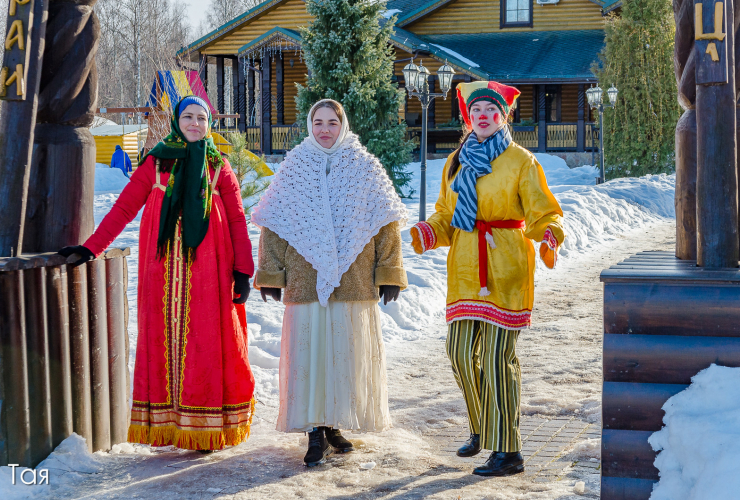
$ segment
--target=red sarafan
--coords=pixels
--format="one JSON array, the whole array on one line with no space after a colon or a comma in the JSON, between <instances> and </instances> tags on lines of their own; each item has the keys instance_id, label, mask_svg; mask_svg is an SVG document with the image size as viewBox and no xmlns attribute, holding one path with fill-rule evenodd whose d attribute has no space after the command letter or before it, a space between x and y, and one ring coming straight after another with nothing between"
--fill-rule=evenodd
<instances>
[{"instance_id":1,"label":"red sarafan","mask_svg":"<svg viewBox=\"0 0 740 500\"><path fill-rule=\"evenodd\" d=\"M214 450L241 443L248 435L254 408L254 379L247 357L247 326L244 305L232 302L233 270L252 276L254 272L251 249L237 180L227 160L220 168L209 164L208 173L213 192L209 226L204 238L193 254L182 248L182 224L178 224L175 236L163 258L157 256L157 247L162 205L170 175L159 171L157 158L150 156L135 172L113 208L90 239L84 245L98 256L145 206L141 221L139 250L138 325L131 425L128 437L130 442L160 446L171 445L187 449Z\"/></svg>"}]
</instances>

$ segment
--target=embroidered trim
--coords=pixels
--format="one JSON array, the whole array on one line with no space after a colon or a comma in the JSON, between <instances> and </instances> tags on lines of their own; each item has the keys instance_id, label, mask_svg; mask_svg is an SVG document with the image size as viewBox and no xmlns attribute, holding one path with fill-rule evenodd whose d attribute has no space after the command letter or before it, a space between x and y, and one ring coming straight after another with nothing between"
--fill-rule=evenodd
<instances>
[{"instance_id":1,"label":"embroidered trim","mask_svg":"<svg viewBox=\"0 0 740 500\"><path fill-rule=\"evenodd\" d=\"M436 234L434 230L431 225L424 221L421 221L413 226L418 229L421 236L422 252L436 248L437 240Z\"/></svg>"},{"instance_id":2,"label":"embroidered trim","mask_svg":"<svg viewBox=\"0 0 740 500\"><path fill-rule=\"evenodd\" d=\"M501 308L490 302L470 300L461 300L447 305L446 312L447 325L454 321L467 319L483 321L506 329L515 330L519 330L529 328L531 321L531 310L512 311Z\"/></svg>"},{"instance_id":3,"label":"embroidered trim","mask_svg":"<svg viewBox=\"0 0 740 500\"><path fill-rule=\"evenodd\" d=\"M548 246L551 250L556 250L558 246L558 242L556 238L554 236L550 228L548 227L544 234L543 239L543 240Z\"/></svg>"},{"instance_id":4,"label":"embroidered trim","mask_svg":"<svg viewBox=\"0 0 740 500\"><path fill-rule=\"evenodd\" d=\"M170 313L169 309L170 303L170 269L172 256L169 240L166 249L167 258L165 261L163 306L164 330L165 371L167 396L167 405L171 405L170 377L169 375L170 369L169 355L170 351L170 332L169 321Z\"/></svg>"},{"instance_id":5,"label":"embroidered trim","mask_svg":"<svg viewBox=\"0 0 740 500\"><path fill-rule=\"evenodd\" d=\"M188 255L184 273L185 282L183 286L185 298L185 304L183 308L183 321L184 325L182 329L182 339L180 353L180 387L178 401L179 406L182 407L182 395L184 384L185 358L186 354L187 336L189 332L190 314L191 291L192 285L192 249L188 249Z\"/></svg>"}]
</instances>

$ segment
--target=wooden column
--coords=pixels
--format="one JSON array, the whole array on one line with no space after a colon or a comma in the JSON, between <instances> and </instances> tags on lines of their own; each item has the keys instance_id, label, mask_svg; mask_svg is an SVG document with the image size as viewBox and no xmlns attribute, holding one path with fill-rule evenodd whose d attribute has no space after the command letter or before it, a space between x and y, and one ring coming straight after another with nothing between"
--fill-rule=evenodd
<instances>
[{"instance_id":1,"label":"wooden column","mask_svg":"<svg viewBox=\"0 0 740 500\"><path fill-rule=\"evenodd\" d=\"M697 127L696 120L696 79L695 60L692 54L694 50L694 0L677 0L674 4L674 16L676 27L674 49L674 61L678 92L678 101L685 111L677 123L675 137L676 159L676 182L675 197L676 219L676 257L685 260L696 260L697 245L696 222Z\"/></svg>"},{"instance_id":2,"label":"wooden column","mask_svg":"<svg viewBox=\"0 0 740 500\"><path fill-rule=\"evenodd\" d=\"M243 58L237 58L237 68L238 76L237 74L238 96L238 105L235 109L235 113L239 114L239 132L245 132L247 124L246 102L245 75L245 62Z\"/></svg>"},{"instance_id":3,"label":"wooden column","mask_svg":"<svg viewBox=\"0 0 740 500\"><path fill-rule=\"evenodd\" d=\"M250 67L247 74L247 109L246 109L248 124L247 122L247 126L254 126L258 124L252 120L256 119L255 106L255 71Z\"/></svg>"},{"instance_id":4,"label":"wooden column","mask_svg":"<svg viewBox=\"0 0 740 500\"><path fill-rule=\"evenodd\" d=\"M4 419L2 432L6 433L2 442L5 446L0 459L8 461L2 464L12 463L31 466L31 438L28 377L27 348L25 321L23 271L4 272L0 277L0 289L2 296L0 303L0 343L2 347L4 396L2 414Z\"/></svg>"},{"instance_id":5,"label":"wooden column","mask_svg":"<svg viewBox=\"0 0 740 500\"><path fill-rule=\"evenodd\" d=\"M284 59L280 56L276 56L275 63L276 89L276 100L277 124L284 125Z\"/></svg>"},{"instance_id":6,"label":"wooden column","mask_svg":"<svg viewBox=\"0 0 740 500\"><path fill-rule=\"evenodd\" d=\"M4 65L15 67L21 63L26 73L25 96L17 96L17 82L8 86L0 119L0 156L3 160L0 164L0 211L3 215L0 224L0 256L17 255L22 252L27 202L27 195L30 178L40 79L48 10L48 0L36 0L23 4L16 3L16 16L8 16L7 23L8 29L15 20L21 20L24 26L31 28L24 42L28 44L23 51L17 42L5 53Z\"/></svg>"},{"instance_id":7,"label":"wooden column","mask_svg":"<svg viewBox=\"0 0 740 500\"><path fill-rule=\"evenodd\" d=\"M545 85L542 84L537 86L538 121L538 152L546 152L547 148L546 105L546 94Z\"/></svg>"},{"instance_id":8,"label":"wooden column","mask_svg":"<svg viewBox=\"0 0 740 500\"><path fill-rule=\"evenodd\" d=\"M64 246L81 244L92 234L94 227L93 213L95 165L95 141L88 128L92 123L97 105L98 84L95 57L98 47L100 25L93 8L96 0L79 0L73 3L56 1L50 3L47 39L55 41L45 45L43 65L39 90L37 120L34 136L34 147L24 235L24 252L37 252L55 251Z\"/></svg>"},{"instance_id":9,"label":"wooden column","mask_svg":"<svg viewBox=\"0 0 740 500\"><path fill-rule=\"evenodd\" d=\"M585 151L585 123L586 107L585 84L578 84L578 110L577 133L577 151L581 152Z\"/></svg>"},{"instance_id":10,"label":"wooden column","mask_svg":"<svg viewBox=\"0 0 740 500\"><path fill-rule=\"evenodd\" d=\"M47 316L46 283L46 269L41 267L23 271L24 279L25 320L26 324L29 400L31 438L30 443L32 464L38 464L43 460L53 451L52 440L52 424L49 363L49 334Z\"/></svg>"},{"instance_id":11,"label":"wooden column","mask_svg":"<svg viewBox=\"0 0 740 500\"><path fill-rule=\"evenodd\" d=\"M73 432L70 345L70 337L69 312L67 294L68 287L66 266L49 267L46 274L47 284L47 298L50 335L49 339L52 427L52 444L54 448Z\"/></svg>"},{"instance_id":12,"label":"wooden column","mask_svg":"<svg viewBox=\"0 0 740 500\"><path fill-rule=\"evenodd\" d=\"M217 69L216 73L217 79L217 113L225 113L224 78L225 80L224 61L224 56L216 56L216 65ZM223 120L218 120L220 124Z\"/></svg>"},{"instance_id":13,"label":"wooden column","mask_svg":"<svg viewBox=\"0 0 740 500\"><path fill-rule=\"evenodd\" d=\"M740 254L738 243L738 188L736 149L737 136L734 61L734 29L728 29L724 42L717 40L696 40L694 48L696 63L697 170L696 192L697 214L697 265L708 268L737 267ZM714 32L715 18L715 0L696 0L695 5L703 4L703 33L708 34ZM725 2L725 26L734 27L733 2Z\"/></svg>"},{"instance_id":14,"label":"wooden column","mask_svg":"<svg viewBox=\"0 0 740 500\"><path fill-rule=\"evenodd\" d=\"M266 155L272 154L271 129L271 113L272 109L271 94L271 64L269 58L262 59L260 67L262 75L260 87L261 89L262 122L261 120L261 145L262 153Z\"/></svg>"},{"instance_id":15,"label":"wooden column","mask_svg":"<svg viewBox=\"0 0 740 500\"><path fill-rule=\"evenodd\" d=\"M92 399L91 390L90 345L88 322L87 279L87 265L82 265L77 267L68 266L68 289L70 332L70 351L72 375L72 392L73 426L74 432L86 439L86 443L89 451L93 451Z\"/></svg>"},{"instance_id":16,"label":"wooden column","mask_svg":"<svg viewBox=\"0 0 740 500\"><path fill-rule=\"evenodd\" d=\"M125 313L126 281L124 277L124 257L105 260L105 267L107 287L106 301L108 340L108 361L110 385L110 435L111 445L126 442L129 422L128 387L128 360L126 344L127 334Z\"/></svg>"},{"instance_id":17,"label":"wooden column","mask_svg":"<svg viewBox=\"0 0 740 500\"><path fill-rule=\"evenodd\" d=\"M201 53L199 55L199 76L206 92L206 95L208 92L208 55Z\"/></svg>"}]
</instances>

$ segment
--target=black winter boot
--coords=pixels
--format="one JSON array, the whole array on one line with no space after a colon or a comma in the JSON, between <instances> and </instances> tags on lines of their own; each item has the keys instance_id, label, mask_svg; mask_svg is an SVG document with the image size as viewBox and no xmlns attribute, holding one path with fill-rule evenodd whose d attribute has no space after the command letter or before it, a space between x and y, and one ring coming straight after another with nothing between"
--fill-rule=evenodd
<instances>
[{"instance_id":1,"label":"black winter boot","mask_svg":"<svg viewBox=\"0 0 740 500\"><path fill-rule=\"evenodd\" d=\"M324 427L326 437L329 443L334 449L338 453L345 453L353 451L353 444L342 436L339 430L327 427Z\"/></svg>"},{"instance_id":2,"label":"black winter boot","mask_svg":"<svg viewBox=\"0 0 740 500\"><path fill-rule=\"evenodd\" d=\"M308 433L309 439L308 449L304 459L304 464L309 467L319 465L325 462L325 458L332 453L332 448L330 447L325 435L324 428L319 427Z\"/></svg>"},{"instance_id":3,"label":"black winter boot","mask_svg":"<svg viewBox=\"0 0 740 500\"><path fill-rule=\"evenodd\" d=\"M459 448L456 454L460 457L471 457L477 455L481 450L480 439L480 435L471 433L469 438L463 446Z\"/></svg>"},{"instance_id":4,"label":"black winter boot","mask_svg":"<svg viewBox=\"0 0 740 500\"><path fill-rule=\"evenodd\" d=\"M474 469L473 474L483 476L506 476L520 473L524 471L523 458L520 452L498 452L494 451L484 465L478 467Z\"/></svg>"}]
</instances>

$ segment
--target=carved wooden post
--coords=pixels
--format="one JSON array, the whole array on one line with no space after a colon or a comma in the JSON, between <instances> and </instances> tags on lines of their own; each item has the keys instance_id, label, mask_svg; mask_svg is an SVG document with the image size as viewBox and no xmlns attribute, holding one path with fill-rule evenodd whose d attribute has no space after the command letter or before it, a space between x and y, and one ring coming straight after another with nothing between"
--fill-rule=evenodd
<instances>
[{"instance_id":1,"label":"carved wooden post","mask_svg":"<svg viewBox=\"0 0 740 500\"><path fill-rule=\"evenodd\" d=\"M537 90L538 126L538 152L546 152L547 146L547 129L546 106L546 94L545 85L538 85Z\"/></svg>"},{"instance_id":2,"label":"carved wooden post","mask_svg":"<svg viewBox=\"0 0 740 500\"><path fill-rule=\"evenodd\" d=\"M247 110L248 126L256 126L255 119L256 115L255 110L255 73L254 69L250 66L247 77Z\"/></svg>"},{"instance_id":3,"label":"carved wooden post","mask_svg":"<svg viewBox=\"0 0 740 500\"><path fill-rule=\"evenodd\" d=\"M578 110L577 133L577 151L581 152L585 151L585 125L586 107L585 84L578 84Z\"/></svg>"},{"instance_id":4,"label":"carved wooden post","mask_svg":"<svg viewBox=\"0 0 740 500\"><path fill-rule=\"evenodd\" d=\"M281 56L277 56L275 59L276 93L276 103L277 125L284 125L284 61Z\"/></svg>"},{"instance_id":5,"label":"carved wooden post","mask_svg":"<svg viewBox=\"0 0 740 500\"><path fill-rule=\"evenodd\" d=\"M676 129L675 143L676 151L676 190L675 199L676 221L676 257L685 260L696 260L696 163L697 159L696 142L696 97L695 60L691 55L694 49L694 0L676 0L673 5L676 27L674 57L674 64L677 82L679 102L685 111L679 120Z\"/></svg>"},{"instance_id":6,"label":"carved wooden post","mask_svg":"<svg viewBox=\"0 0 740 500\"><path fill-rule=\"evenodd\" d=\"M733 4L714 0L695 0L695 34L694 57L696 61L697 169L696 195L697 199L697 264L704 268L737 267L740 250L738 246L738 208L736 146L737 142L734 57L734 13Z\"/></svg>"},{"instance_id":7,"label":"carved wooden post","mask_svg":"<svg viewBox=\"0 0 740 500\"><path fill-rule=\"evenodd\" d=\"M216 56L216 69L217 91L217 113L224 114L225 112L224 80L225 80L224 60L224 56ZM223 124L223 120L219 120L219 124Z\"/></svg>"},{"instance_id":8,"label":"carved wooden post","mask_svg":"<svg viewBox=\"0 0 740 500\"><path fill-rule=\"evenodd\" d=\"M94 227L93 213L94 191L95 141L88 129L94 117L94 110L97 105L97 71L95 61L100 30L98 18L92 9L97 0L78 0L74 2L51 0L46 37L55 42L46 44L40 85L31 174L23 249L29 252L55 251L64 246L80 244L91 235Z\"/></svg>"},{"instance_id":9,"label":"carved wooden post","mask_svg":"<svg viewBox=\"0 0 740 500\"><path fill-rule=\"evenodd\" d=\"M237 68L238 76L237 74L238 94L238 105L235 110L235 113L239 114L239 132L245 132L247 124L246 102L245 93L245 63L244 59L240 57L241 58L237 58Z\"/></svg>"},{"instance_id":10,"label":"carved wooden post","mask_svg":"<svg viewBox=\"0 0 740 500\"><path fill-rule=\"evenodd\" d=\"M266 155L271 155L272 153L271 113L272 109L271 86L271 64L270 57L266 55L262 60L260 66L262 78L260 84L262 113L261 134L261 145L262 153Z\"/></svg>"},{"instance_id":11,"label":"carved wooden post","mask_svg":"<svg viewBox=\"0 0 740 500\"><path fill-rule=\"evenodd\" d=\"M33 139L37 108L43 46L46 28L48 0L33 0L26 3L10 2L7 21L8 38L1 72L0 93L5 101L0 119L0 174L0 211L3 215L0 225L0 256L18 255L22 251L25 215L27 203L27 194L31 165Z\"/></svg>"}]
</instances>

